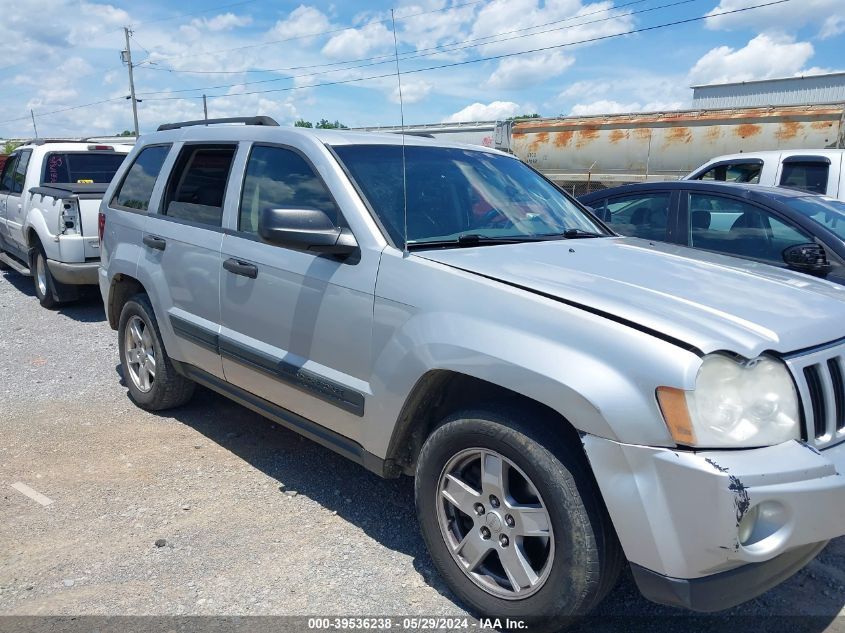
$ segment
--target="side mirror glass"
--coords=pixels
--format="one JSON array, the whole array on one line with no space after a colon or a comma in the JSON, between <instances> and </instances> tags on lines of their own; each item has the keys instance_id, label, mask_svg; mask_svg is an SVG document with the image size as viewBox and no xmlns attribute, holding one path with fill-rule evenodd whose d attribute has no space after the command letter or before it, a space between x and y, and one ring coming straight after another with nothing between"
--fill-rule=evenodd
<instances>
[{"instance_id":1,"label":"side mirror glass","mask_svg":"<svg viewBox=\"0 0 845 633\"><path fill-rule=\"evenodd\" d=\"M793 245L783 250L783 258L786 264L792 269L801 272L818 276L824 276L828 274L832 267L827 257L826 252L822 246L813 243Z\"/></svg>"},{"instance_id":2,"label":"side mirror glass","mask_svg":"<svg viewBox=\"0 0 845 633\"><path fill-rule=\"evenodd\" d=\"M324 211L317 209L282 209L264 208L259 216L258 233L261 238L270 243L296 250L337 255L350 255L358 249L357 241L348 229L337 227Z\"/></svg>"}]
</instances>

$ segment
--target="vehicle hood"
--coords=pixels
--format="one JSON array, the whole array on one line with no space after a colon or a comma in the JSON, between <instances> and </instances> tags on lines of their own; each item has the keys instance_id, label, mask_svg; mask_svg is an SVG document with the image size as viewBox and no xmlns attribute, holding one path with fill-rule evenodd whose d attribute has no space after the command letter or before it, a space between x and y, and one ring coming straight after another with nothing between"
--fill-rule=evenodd
<instances>
[{"instance_id":1,"label":"vehicle hood","mask_svg":"<svg viewBox=\"0 0 845 633\"><path fill-rule=\"evenodd\" d=\"M751 359L768 350L786 354L845 337L845 287L776 267L674 245L629 238L604 238L523 243L519 244L418 251L415 255L547 296L670 339L706 353L726 349Z\"/></svg>"}]
</instances>

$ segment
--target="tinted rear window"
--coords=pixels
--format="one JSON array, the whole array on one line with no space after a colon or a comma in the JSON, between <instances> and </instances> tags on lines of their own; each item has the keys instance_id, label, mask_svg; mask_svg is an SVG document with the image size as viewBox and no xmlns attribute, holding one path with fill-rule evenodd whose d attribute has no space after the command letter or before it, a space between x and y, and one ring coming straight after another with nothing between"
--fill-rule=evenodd
<instances>
[{"instance_id":1,"label":"tinted rear window","mask_svg":"<svg viewBox=\"0 0 845 633\"><path fill-rule=\"evenodd\" d=\"M44 170L42 176L42 184L91 182L98 183L109 183L125 158L125 154L85 152L62 152L48 154L44 163Z\"/></svg>"}]
</instances>

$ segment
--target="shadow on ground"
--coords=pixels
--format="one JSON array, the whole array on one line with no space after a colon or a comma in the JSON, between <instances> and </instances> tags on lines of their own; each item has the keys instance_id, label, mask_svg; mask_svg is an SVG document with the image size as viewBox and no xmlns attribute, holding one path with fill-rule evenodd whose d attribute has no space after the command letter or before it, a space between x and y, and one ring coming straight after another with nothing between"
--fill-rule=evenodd
<instances>
[{"instance_id":1,"label":"shadow on ground","mask_svg":"<svg viewBox=\"0 0 845 633\"><path fill-rule=\"evenodd\" d=\"M415 515L413 485L411 478L384 480L329 450L288 430L209 390L199 389L192 403L165 415L188 425L298 494L305 495L359 527L370 537L389 548L412 557L417 570L431 586L459 607L459 602L435 572L421 537ZM839 630L833 622L845 603L845 591L830 591L826 581L805 570L774 590L755 600L716 615L694 615L684 610L652 604L641 597L627 569L614 590L589 619L572 629L578 631L658 631L670 626L674 630L697 632L722 631L782 631L792 633L816 633L826 630ZM841 557L845 547L839 538L836 556ZM797 594L806 594L806 601L794 599ZM837 568L843 562L836 559ZM795 609L796 604L806 608Z\"/></svg>"},{"instance_id":2,"label":"shadow on ground","mask_svg":"<svg viewBox=\"0 0 845 633\"><path fill-rule=\"evenodd\" d=\"M94 286L84 286L79 288L80 295L77 300L60 305L56 310L59 314L80 322L88 322L92 323L105 321L105 313L101 296L98 288ZM32 278L24 276L14 271L3 271L2 277L20 292L37 302Z\"/></svg>"}]
</instances>

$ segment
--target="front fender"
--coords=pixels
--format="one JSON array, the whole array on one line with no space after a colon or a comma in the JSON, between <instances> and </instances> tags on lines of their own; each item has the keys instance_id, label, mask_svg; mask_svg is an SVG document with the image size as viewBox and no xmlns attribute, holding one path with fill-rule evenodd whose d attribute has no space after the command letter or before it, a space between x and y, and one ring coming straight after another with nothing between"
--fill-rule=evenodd
<instances>
[{"instance_id":1,"label":"front fender","mask_svg":"<svg viewBox=\"0 0 845 633\"><path fill-rule=\"evenodd\" d=\"M692 388L700 360L696 355L635 328L525 290L511 288L497 282L414 257L401 258L385 255L380 268L374 316L372 387L364 445L378 456L386 455L392 431L420 378L432 370L447 370L477 378L523 395L556 411L580 432L621 442L657 446L674 446L656 400L657 386Z\"/></svg>"},{"instance_id":2,"label":"front fender","mask_svg":"<svg viewBox=\"0 0 845 633\"><path fill-rule=\"evenodd\" d=\"M497 322L454 313L428 313L412 316L386 344L375 360L372 385L374 395L371 415L387 425L394 424L421 377L433 370L446 370L473 377L521 394L556 411L581 432L609 439L659 446L674 446L655 401L653 388L643 388L638 379L603 358L578 347L550 341L522 328L509 327ZM377 455L386 455L390 438L380 423L367 425L365 443Z\"/></svg>"}]
</instances>

